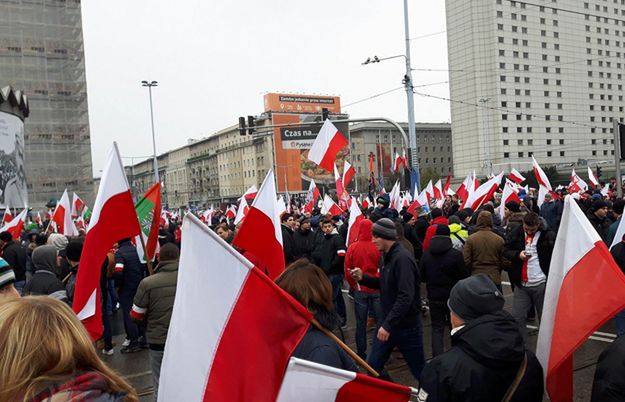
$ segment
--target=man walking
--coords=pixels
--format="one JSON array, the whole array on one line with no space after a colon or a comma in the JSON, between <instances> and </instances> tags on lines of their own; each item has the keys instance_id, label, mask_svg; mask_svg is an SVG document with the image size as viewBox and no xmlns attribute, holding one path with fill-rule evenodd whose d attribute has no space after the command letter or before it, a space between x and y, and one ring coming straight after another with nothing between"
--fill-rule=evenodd
<instances>
[{"instance_id":1,"label":"man walking","mask_svg":"<svg viewBox=\"0 0 625 402\"><path fill-rule=\"evenodd\" d=\"M377 336L374 340L371 353L367 362L376 370L381 372L392 351L396 346L401 351L413 376L418 380L424 365L424 359L422 325L420 315L420 280L415 260L405 248L397 242L397 234L394 222L387 218L382 218L373 224L373 242L377 248L383 255L383 262L380 268L379 278L374 276L364 275L361 269L356 268L351 271L351 277L365 286L375 289L380 289L381 300L384 317L382 325L378 330Z\"/></svg>"},{"instance_id":2,"label":"man walking","mask_svg":"<svg viewBox=\"0 0 625 402\"><path fill-rule=\"evenodd\" d=\"M493 227L492 214L487 211L481 211L477 218L476 231L468 237L463 250L465 265L471 275L484 274L491 278L501 292L501 275L504 245L504 241L502 237L493 232Z\"/></svg>"}]
</instances>

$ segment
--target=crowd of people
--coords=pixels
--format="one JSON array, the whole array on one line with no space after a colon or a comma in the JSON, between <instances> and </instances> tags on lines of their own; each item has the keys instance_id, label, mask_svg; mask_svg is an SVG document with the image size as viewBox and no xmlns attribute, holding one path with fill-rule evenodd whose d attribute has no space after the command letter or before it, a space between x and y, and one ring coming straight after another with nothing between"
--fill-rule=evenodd
<instances>
[{"instance_id":1,"label":"crowd of people","mask_svg":"<svg viewBox=\"0 0 625 402\"><path fill-rule=\"evenodd\" d=\"M287 268L274 282L309 310L325 329L338 332L348 324L346 301L353 300L356 354L387 380L393 380L385 368L393 350L398 349L419 387L419 401L541 401L543 397L543 370L528 345L527 320L540 321L551 259L563 209L563 193L547 194L539 207L534 194L523 194L522 202L509 202L502 206L499 194L475 210L463 208L457 196L447 197L440 207L392 210L387 193L376 198L376 207L361 210L364 217L348 228L348 215L322 215L317 208L311 213L284 213L281 217L282 242ZM0 355L0 400L43 401L55 394L84 396L84 401L137 400L136 391L101 361L96 352L107 357L115 353L110 319L120 309L126 337L118 352L126 354L148 349L156 401L162 360L175 297L181 236L178 222L159 228L159 258L151 275L131 239L120 239L101 264L103 337L95 349L79 321L70 310L84 239L29 230L15 240L8 231L0 233ZM614 392L625 397L625 380L612 371L624 367L625 311L616 316L617 340L600 358L593 389L593 401L609 401ZM610 247L623 212L625 201L589 192L577 196L577 202L601 237ZM358 370L354 360L320 329L312 325L292 356L347 370ZM227 243L232 244L239 228L217 212L207 224ZM503 273L507 275L512 289L512 313L504 310ZM423 317L428 311L431 322L431 355L425 353ZM16 356L24 356L35 341L41 355L36 365L29 365ZM625 239L611 249L618 266L625 271ZM375 329L372 339L366 339L370 327ZM38 335L45 320L47 333ZM255 257L239 250L254 263Z\"/></svg>"}]
</instances>

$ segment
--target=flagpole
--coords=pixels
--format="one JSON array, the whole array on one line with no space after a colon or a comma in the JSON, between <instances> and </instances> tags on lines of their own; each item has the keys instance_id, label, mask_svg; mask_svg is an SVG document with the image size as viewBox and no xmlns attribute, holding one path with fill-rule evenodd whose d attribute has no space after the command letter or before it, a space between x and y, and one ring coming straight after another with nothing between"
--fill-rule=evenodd
<instances>
[{"instance_id":1,"label":"flagpole","mask_svg":"<svg viewBox=\"0 0 625 402\"><path fill-rule=\"evenodd\" d=\"M380 377L379 373L375 370L368 364L350 348L343 342L333 333L321 325L317 320L313 318L310 322L318 329L333 340L353 359L362 367L366 369L371 375L375 377Z\"/></svg>"}]
</instances>

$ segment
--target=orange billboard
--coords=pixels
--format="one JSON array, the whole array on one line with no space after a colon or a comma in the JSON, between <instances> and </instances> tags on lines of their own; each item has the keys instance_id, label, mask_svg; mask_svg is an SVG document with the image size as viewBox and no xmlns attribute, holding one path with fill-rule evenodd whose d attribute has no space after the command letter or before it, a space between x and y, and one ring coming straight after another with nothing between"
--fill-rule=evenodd
<instances>
[{"instance_id":1,"label":"orange billboard","mask_svg":"<svg viewBox=\"0 0 625 402\"><path fill-rule=\"evenodd\" d=\"M303 95L270 93L264 96L264 108L265 112L307 113L315 113L320 114L323 108L327 108L330 113L340 113L340 98L333 96Z\"/></svg>"}]
</instances>

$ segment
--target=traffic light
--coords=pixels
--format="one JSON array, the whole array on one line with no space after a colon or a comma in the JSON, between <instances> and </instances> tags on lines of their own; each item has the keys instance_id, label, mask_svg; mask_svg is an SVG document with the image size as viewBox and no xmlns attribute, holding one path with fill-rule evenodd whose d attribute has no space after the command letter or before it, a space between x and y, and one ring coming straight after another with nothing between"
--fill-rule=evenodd
<instances>
[{"instance_id":1,"label":"traffic light","mask_svg":"<svg viewBox=\"0 0 625 402\"><path fill-rule=\"evenodd\" d=\"M248 129L248 134L251 135L256 131L255 126L255 117L253 116L249 116L247 117Z\"/></svg>"},{"instance_id":2,"label":"traffic light","mask_svg":"<svg viewBox=\"0 0 625 402\"><path fill-rule=\"evenodd\" d=\"M597 178L600 178L602 174L602 168L599 166L596 167L597 173Z\"/></svg>"},{"instance_id":3,"label":"traffic light","mask_svg":"<svg viewBox=\"0 0 625 402\"><path fill-rule=\"evenodd\" d=\"M238 131L239 129L239 134L243 136L244 135L246 134L246 122L245 117L239 117L239 126Z\"/></svg>"},{"instance_id":4,"label":"traffic light","mask_svg":"<svg viewBox=\"0 0 625 402\"><path fill-rule=\"evenodd\" d=\"M324 121L328 119L329 117L329 109L327 108L322 108L322 121Z\"/></svg>"}]
</instances>

